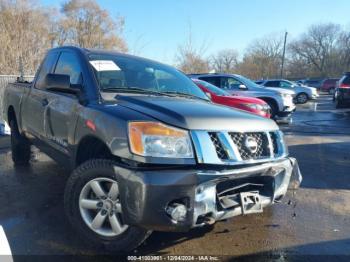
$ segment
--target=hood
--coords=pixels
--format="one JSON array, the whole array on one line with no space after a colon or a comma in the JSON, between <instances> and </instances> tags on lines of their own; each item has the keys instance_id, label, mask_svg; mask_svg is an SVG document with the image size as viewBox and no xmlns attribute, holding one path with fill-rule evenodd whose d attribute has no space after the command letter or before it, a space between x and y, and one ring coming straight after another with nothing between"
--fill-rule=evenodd
<instances>
[{"instance_id":1,"label":"hood","mask_svg":"<svg viewBox=\"0 0 350 262\"><path fill-rule=\"evenodd\" d=\"M239 110L235 110L231 108L195 99L190 99L177 97L155 96L124 96L122 95L117 98L118 105L129 108L156 119L169 125L191 130L226 131L248 132L257 131L277 130L279 128L274 121Z\"/></svg>"}]
</instances>

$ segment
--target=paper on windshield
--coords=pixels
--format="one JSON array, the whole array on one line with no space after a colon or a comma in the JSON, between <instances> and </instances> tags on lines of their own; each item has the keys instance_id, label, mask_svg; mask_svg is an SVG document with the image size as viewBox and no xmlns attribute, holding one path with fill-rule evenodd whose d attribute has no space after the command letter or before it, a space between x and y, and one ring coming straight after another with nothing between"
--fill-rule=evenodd
<instances>
[{"instance_id":1,"label":"paper on windshield","mask_svg":"<svg viewBox=\"0 0 350 262\"><path fill-rule=\"evenodd\" d=\"M97 71L119 71L121 70L115 62L111 60L94 60L89 62Z\"/></svg>"}]
</instances>

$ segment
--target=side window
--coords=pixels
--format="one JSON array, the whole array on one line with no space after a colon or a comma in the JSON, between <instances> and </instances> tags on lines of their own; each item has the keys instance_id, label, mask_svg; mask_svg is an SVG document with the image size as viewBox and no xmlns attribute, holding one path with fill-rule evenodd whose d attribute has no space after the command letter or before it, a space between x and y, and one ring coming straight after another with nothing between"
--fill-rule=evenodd
<instances>
[{"instance_id":1,"label":"side window","mask_svg":"<svg viewBox=\"0 0 350 262\"><path fill-rule=\"evenodd\" d=\"M290 88L291 86L291 84L287 82L283 81L280 81L280 85L278 85L282 88Z\"/></svg>"},{"instance_id":2,"label":"side window","mask_svg":"<svg viewBox=\"0 0 350 262\"><path fill-rule=\"evenodd\" d=\"M199 79L205 81L214 85L218 87L220 87L220 77L199 77Z\"/></svg>"},{"instance_id":3,"label":"side window","mask_svg":"<svg viewBox=\"0 0 350 262\"><path fill-rule=\"evenodd\" d=\"M57 59L58 53L48 53L41 65L39 70L35 85L35 88L42 89L44 89L45 88L44 84L45 76L49 73L50 73Z\"/></svg>"},{"instance_id":4,"label":"side window","mask_svg":"<svg viewBox=\"0 0 350 262\"><path fill-rule=\"evenodd\" d=\"M81 84L83 83L81 65L80 67L79 61L75 54L68 52L62 52L59 58L58 62L56 66L55 71L56 74L60 74L69 75L70 77L70 83L73 84Z\"/></svg>"},{"instance_id":5,"label":"side window","mask_svg":"<svg viewBox=\"0 0 350 262\"><path fill-rule=\"evenodd\" d=\"M238 90L240 85L242 84L242 83L234 78L230 77L223 77L221 80L221 87L224 89L236 89Z\"/></svg>"},{"instance_id":6,"label":"side window","mask_svg":"<svg viewBox=\"0 0 350 262\"><path fill-rule=\"evenodd\" d=\"M264 86L269 87L280 87L280 81L267 81L264 85Z\"/></svg>"}]
</instances>

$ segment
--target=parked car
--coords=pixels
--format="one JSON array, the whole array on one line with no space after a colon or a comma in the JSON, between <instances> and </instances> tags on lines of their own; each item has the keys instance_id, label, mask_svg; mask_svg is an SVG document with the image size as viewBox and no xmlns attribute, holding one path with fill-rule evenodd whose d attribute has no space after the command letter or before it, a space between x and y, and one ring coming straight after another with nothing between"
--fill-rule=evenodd
<instances>
[{"instance_id":1,"label":"parked car","mask_svg":"<svg viewBox=\"0 0 350 262\"><path fill-rule=\"evenodd\" d=\"M243 214L260 213L267 206L279 202L286 193L289 185L298 188L301 178L296 159L289 157L282 133L274 121L245 112L214 104L205 95L187 76L172 67L149 60L115 52L84 49L73 47L59 47L49 51L42 63L32 84L12 83L5 88L3 113L11 128L12 156L15 165L28 165L31 157L31 145L35 145L62 165L73 171L67 182L64 194L64 211L77 234L89 243L124 252L135 248L145 240L153 230L162 231L185 231Z\"/></svg>"},{"instance_id":2,"label":"parked car","mask_svg":"<svg viewBox=\"0 0 350 262\"><path fill-rule=\"evenodd\" d=\"M321 91L326 92L331 95L334 94L337 83L340 80L337 78L328 78L323 81L320 88Z\"/></svg>"},{"instance_id":3,"label":"parked car","mask_svg":"<svg viewBox=\"0 0 350 262\"><path fill-rule=\"evenodd\" d=\"M210 98L212 102L219 104L228 106L246 111L265 117L270 118L271 114L270 113L270 108L268 104L264 101L260 99L251 97L244 97L240 96L232 95L225 91L203 80L193 79L197 86L200 87L203 92Z\"/></svg>"},{"instance_id":4,"label":"parked car","mask_svg":"<svg viewBox=\"0 0 350 262\"><path fill-rule=\"evenodd\" d=\"M347 106L349 106L350 102L350 72L346 72L338 82L334 95L334 100L336 104L336 108L341 108Z\"/></svg>"},{"instance_id":5,"label":"parked car","mask_svg":"<svg viewBox=\"0 0 350 262\"><path fill-rule=\"evenodd\" d=\"M313 87L319 90L321 86L323 79L305 79L307 80L303 80L302 85L309 86L309 87Z\"/></svg>"},{"instance_id":6,"label":"parked car","mask_svg":"<svg viewBox=\"0 0 350 262\"><path fill-rule=\"evenodd\" d=\"M296 103L303 104L310 100L316 99L319 96L317 92L317 89L313 87L304 86L300 86L288 80L282 79L270 79L262 82L261 85L267 87L279 89L278 88L288 89L294 91L296 94L295 99L294 99Z\"/></svg>"},{"instance_id":7,"label":"parked car","mask_svg":"<svg viewBox=\"0 0 350 262\"><path fill-rule=\"evenodd\" d=\"M255 97L263 100L270 106L271 110L271 117L276 119L285 118L290 118L296 107L293 101L294 92L289 90L282 89L276 90L272 90L256 84L251 80L240 75L234 74L190 74L189 76L194 79L203 80L212 84L228 92L228 93L248 97Z\"/></svg>"}]
</instances>

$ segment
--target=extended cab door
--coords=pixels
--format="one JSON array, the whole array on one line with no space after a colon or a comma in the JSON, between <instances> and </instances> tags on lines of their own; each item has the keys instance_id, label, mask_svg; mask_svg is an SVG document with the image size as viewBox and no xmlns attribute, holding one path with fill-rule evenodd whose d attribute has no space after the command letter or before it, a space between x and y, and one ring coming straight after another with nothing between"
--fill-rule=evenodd
<instances>
[{"instance_id":1,"label":"extended cab door","mask_svg":"<svg viewBox=\"0 0 350 262\"><path fill-rule=\"evenodd\" d=\"M49 52L43 61L39 69L30 91L27 96L23 98L21 109L22 122L22 126L26 133L42 140L45 136L44 129L44 117L46 108L48 104L45 87L45 78L48 73L50 73L56 63L58 55L58 52Z\"/></svg>"},{"instance_id":2,"label":"extended cab door","mask_svg":"<svg viewBox=\"0 0 350 262\"><path fill-rule=\"evenodd\" d=\"M56 91L47 91L47 98L49 102L45 116L45 123L46 141L54 148L64 154L69 154L68 145L72 143L74 131L78 115L78 111L82 108L76 95L64 93ZM60 55L56 66L54 70L54 74L62 74L70 76L70 83L73 85L77 85L82 86L83 82L82 76L82 72L79 60L74 52L66 51L62 51Z\"/></svg>"}]
</instances>

